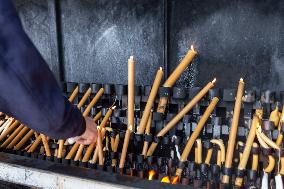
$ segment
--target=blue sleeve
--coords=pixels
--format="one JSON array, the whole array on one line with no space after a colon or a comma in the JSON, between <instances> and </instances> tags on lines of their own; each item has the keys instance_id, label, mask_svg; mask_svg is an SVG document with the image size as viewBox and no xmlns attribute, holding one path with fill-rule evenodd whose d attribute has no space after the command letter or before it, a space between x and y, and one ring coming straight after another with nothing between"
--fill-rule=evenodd
<instances>
[{"instance_id":1,"label":"blue sleeve","mask_svg":"<svg viewBox=\"0 0 284 189\"><path fill-rule=\"evenodd\" d=\"M85 130L85 121L80 111L65 98L62 94L55 78L44 60L24 31L19 18L13 5L10 0L1 0L0 3L0 110L13 117L29 127L37 131L53 138L60 138L64 139L70 137L81 135Z\"/></svg>"}]
</instances>

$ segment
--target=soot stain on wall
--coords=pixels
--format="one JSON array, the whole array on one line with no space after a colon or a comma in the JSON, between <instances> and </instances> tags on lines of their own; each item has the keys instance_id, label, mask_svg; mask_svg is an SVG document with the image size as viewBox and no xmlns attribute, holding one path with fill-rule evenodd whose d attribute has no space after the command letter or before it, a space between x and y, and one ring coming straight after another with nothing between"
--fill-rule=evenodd
<instances>
[{"instance_id":1,"label":"soot stain on wall","mask_svg":"<svg viewBox=\"0 0 284 189\"><path fill-rule=\"evenodd\" d=\"M170 52L170 62L169 67L172 70L182 58L193 43L199 53L194 62L178 82L178 85L187 87L200 86L204 85L215 77L218 79L218 87L227 87L231 88L236 87L240 77L244 77L247 87L270 88L284 89L284 80L283 76L284 66L284 54L283 12L284 10L283 1L229 1L219 0L214 2L209 0L199 1L195 0L191 1L172 1L171 5Z\"/></svg>"}]
</instances>

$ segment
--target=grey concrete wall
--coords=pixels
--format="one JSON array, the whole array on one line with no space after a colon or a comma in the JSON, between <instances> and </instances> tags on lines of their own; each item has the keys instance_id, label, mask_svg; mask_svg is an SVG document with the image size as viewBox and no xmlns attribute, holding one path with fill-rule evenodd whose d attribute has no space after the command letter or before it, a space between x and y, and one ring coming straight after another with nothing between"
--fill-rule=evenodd
<instances>
[{"instance_id":1,"label":"grey concrete wall","mask_svg":"<svg viewBox=\"0 0 284 189\"><path fill-rule=\"evenodd\" d=\"M111 1L99 0L14 0L26 30L48 63L57 78L67 81L99 83L127 84L127 60L130 55L134 55L137 61L136 68L136 84L149 85L153 80L156 70L161 66L169 72L173 70L193 43L199 53L193 64L189 67L177 84L184 87L202 86L214 77L218 78L218 87L232 88L236 86L239 78L244 77L248 89L253 87L268 89L284 90L284 29L284 1L278 0L252 0L248 1L242 0L227 1L223 0L212 1L208 0L144 0L115 0Z\"/></svg>"}]
</instances>

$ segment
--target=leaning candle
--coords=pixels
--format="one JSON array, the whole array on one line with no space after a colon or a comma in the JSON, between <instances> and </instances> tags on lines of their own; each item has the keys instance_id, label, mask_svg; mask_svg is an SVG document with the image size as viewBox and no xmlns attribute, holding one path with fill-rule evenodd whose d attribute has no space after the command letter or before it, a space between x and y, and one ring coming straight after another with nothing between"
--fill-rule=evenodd
<instances>
[{"instance_id":1,"label":"leaning candle","mask_svg":"<svg viewBox=\"0 0 284 189\"><path fill-rule=\"evenodd\" d=\"M83 116L86 117L89 113L91 109L97 102L103 94L104 91L103 88L101 88L89 104L83 113ZM79 143L75 143L72 147L71 149L65 158L66 159L72 159L74 156L80 145Z\"/></svg>"},{"instance_id":2,"label":"leaning candle","mask_svg":"<svg viewBox=\"0 0 284 189\"><path fill-rule=\"evenodd\" d=\"M214 80L210 82L194 97L179 113L157 134L157 137L161 137L163 136L179 122L183 117L187 113L198 103L212 87L214 87L214 85L216 81L216 79L214 79ZM153 142L149 148L147 154L147 156L151 156L154 152L157 146L157 143Z\"/></svg>"},{"instance_id":3,"label":"leaning candle","mask_svg":"<svg viewBox=\"0 0 284 189\"><path fill-rule=\"evenodd\" d=\"M2 148L6 148L10 143L19 133L25 126L22 124L21 125L16 128L18 129L15 129L11 135L2 143L0 147Z\"/></svg>"},{"instance_id":4,"label":"leaning candle","mask_svg":"<svg viewBox=\"0 0 284 189\"><path fill-rule=\"evenodd\" d=\"M0 142L8 135L20 124L19 121L15 120L17 121L13 122L13 123L7 130L2 133L1 132L0 138Z\"/></svg>"},{"instance_id":5,"label":"leaning candle","mask_svg":"<svg viewBox=\"0 0 284 189\"><path fill-rule=\"evenodd\" d=\"M48 157L52 156L51 155L50 148L48 142L48 141L45 135L41 134L40 135L40 136L42 140L44 147L45 151L45 155Z\"/></svg>"},{"instance_id":6,"label":"leaning candle","mask_svg":"<svg viewBox=\"0 0 284 189\"><path fill-rule=\"evenodd\" d=\"M77 106L78 109L80 109L84 104L90 95L91 93L91 88L89 88L85 93L82 98L79 102ZM59 143L59 145L57 153L57 157L58 159L62 158L62 154L65 140L61 139L60 139L58 143ZM70 96L68 100L72 103L75 98L78 94L79 90L78 85L74 90Z\"/></svg>"},{"instance_id":7,"label":"leaning candle","mask_svg":"<svg viewBox=\"0 0 284 189\"><path fill-rule=\"evenodd\" d=\"M14 150L20 150L23 146L34 134L34 130L31 129L20 141L21 142L17 142L19 143L14 147Z\"/></svg>"},{"instance_id":8,"label":"leaning candle","mask_svg":"<svg viewBox=\"0 0 284 189\"><path fill-rule=\"evenodd\" d=\"M141 119L137 134L143 134L145 130L150 113L152 107L157 93L160 85L161 80L163 76L163 72L161 66L160 68L157 72L152 88L144 110L143 115Z\"/></svg>"},{"instance_id":9,"label":"leaning candle","mask_svg":"<svg viewBox=\"0 0 284 189\"><path fill-rule=\"evenodd\" d=\"M242 98L244 90L244 82L242 78L239 81L239 82L236 99L234 108L233 117L231 128L230 132L229 137L228 145L226 155L225 168L230 169L232 165L232 162L235 145L235 141L237 133L239 119L242 101ZM230 175L226 175L224 174L222 178L222 182L223 184L227 184L229 183Z\"/></svg>"},{"instance_id":10,"label":"leaning candle","mask_svg":"<svg viewBox=\"0 0 284 189\"><path fill-rule=\"evenodd\" d=\"M89 159L92 153L96 146L96 143L93 143L89 145L84 156L83 157L82 162L86 162L90 160ZM100 110L100 113L99 111L93 119L94 122L97 122L100 118L102 116L102 112Z\"/></svg>"},{"instance_id":11,"label":"leaning candle","mask_svg":"<svg viewBox=\"0 0 284 189\"><path fill-rule=\"evenodd\" d=\"M258 116L254 115L253 118L253 120L250 129L245 146L244 151L243 149L243 154L238 166L238 170L242 170L241 171L246 169L246 167L249 157L253 143L254 139L255 139L257 126L259 124L259 120ZM243 183L243 178L239 176L238 176L235 181L235 185L241 187Z\"/></svg>"},{"instance_id":12,"label":"leaning candle","mask_svg":"<svg viewBox=\"0 0 284 189\"><path fill-rule=\"evenodd\" d=\"M128 146L131 134L134 128L134 64L135 64L133 56L131 56L128 60L128 113L127 117L128 123L128 127L126 131L123 146L120 160L119 167L120 169L124 168L125 160L127 153Z\"/></svg>"},{"instance_id":13,"label":"leaning candle","mask_svg":"<svg viewBox=\"0 0 284 189\"><path fill-rule=\"evenodd\" d=\"M92 107L95 106L95 105L99 100L103 94L104 93L104 89L102 87L97 93L90 103L87 107L83 113L84 118L85 117L89 115L88 114L90 113ZM83 150L85 146L86 145L80 144L78 150L74 159L74 161L78 161L80 158L82 154ZM77 142L75 145L77 144L78 146Z\"/></svg>"},{"instance_id":14,"label":"leaning candle","mask_svg":"<svg viewBox=\"0 0 284 189\"><path fill-rule=\"evenodd\" d=\"M129 129L126 130L124 141L121 155L119 166L120 169L123 169L124 167L126 157L127 153L127 149L129 144L130 137L132 132L132 126L129 126Z\"/></svg>"},{"instance_id":15,"label":"leaning candle","mask_svg":"<svg viewBox=\"0 0 284 189\"><path fill-rule=\"evenodd\" d=\"M113 110L117 107L115 106L114 106L110 108L109 109L106 114L101 123L98 127L98 132L97 145L97 149L95 150L98 150L99 160L100 165L104 164L103 163L103 148L102 143L104 136L103 136L101 131L103 130L101 129L104 129L109 119L112 114Z\"/></svg>"},{"instance_id":16,"label":"leaning candle","mask_svg":"<svg viewBox=\"0 0 284 189\"><path fill-rule=\"evenodd\" d=\"M197 53L194 49L192 45L191 48L187 53L185 57L184 57L180 63L176 68L171 74L168 78L163 85L163 87L165 87L169 88L173 86L179 78L183 72L192 61L194 57L195 57ZM157 112L162 113L166 112L165 111L168 99L167 97L160 97L159 103L158 105Z\"/></svg>"},{"instance_id":17,"label":"leaning candle","mask_svg":"<svg viewBox=\"0 0 284 189\"><path fill-rule=\"evenodd\" d=\"M28 127L24 126L24 127L15 137L11 142L6 148L8 149L12 149L18 142L19 141L20 141L23 136L30 130Z\"/></svg>"},{"instance_id":18,"label":"leaning candle","mask_svg":"<svg viewBox=\"0 0 284 189\"><path fill-rule=\"evenodd\" d=\"M151 130L152 117L152 113L150 113L150 115L148 119L147 126L145 132L146 135L150 135L151 134L150 130ZM145 140L144 143L142 151L142 155L145 157L146 157L149 144L149 142Z\"/></svg>"},{"instance_id":19,"label":"leaning candle","mask_svg":"<svg viewBox=\"0 0 284 189\"><path fill-rule=\"evenodd\" d=\"M191 48L187 53L185 57L183 58L181 62L171 74L168 78L163 85L165 87L172 87L181 75L183 72L192 61L194 57L195 57L197 53L194 49L192 45Z\"/></svg>"},{"instance_id":20,"label":"leaning candle","mask_svg":"<svg viewBox=\"0 0 284 189\"><path fill-rule=\"evenodd\" d=\"M40 136L37 136L36 139L28 150L29 153L31 153L35 151L37 147L41 142L42 140Z\"/></svg>"},{"instance_id":21,"label":"leaning candle","mask_svg":"<svg viewBox=\"0 0 284 189\"><path fill-rule=\"evenodd\" d=\"M199 135L205 124L207 120L213 111L219 100L217 97L214 97L204 113L198 123L194 131L190 137L186 145L180 158L180 162L185 162L187 159L193 145L195 141ZM176 176L181 176L182 170L181 168L178 168L176 172Z\"/></svg>"}]
</instances>

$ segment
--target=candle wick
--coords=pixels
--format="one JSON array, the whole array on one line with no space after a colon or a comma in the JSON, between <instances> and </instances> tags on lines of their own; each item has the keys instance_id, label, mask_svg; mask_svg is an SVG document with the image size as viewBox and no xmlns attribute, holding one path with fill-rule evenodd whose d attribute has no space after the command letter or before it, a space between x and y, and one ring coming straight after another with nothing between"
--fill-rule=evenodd
<instances>
[{"instance_id":1,"label":"candle wick","mask_svg":"<svg viewBox=\"0 0 284 189\"><path fill-rule=\"evenodd\" d=\"M215 77L212 81L213 85L217 80Z\"/></svg>"}]
</instances>

